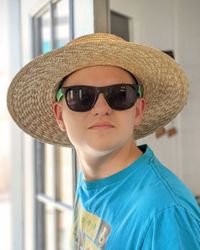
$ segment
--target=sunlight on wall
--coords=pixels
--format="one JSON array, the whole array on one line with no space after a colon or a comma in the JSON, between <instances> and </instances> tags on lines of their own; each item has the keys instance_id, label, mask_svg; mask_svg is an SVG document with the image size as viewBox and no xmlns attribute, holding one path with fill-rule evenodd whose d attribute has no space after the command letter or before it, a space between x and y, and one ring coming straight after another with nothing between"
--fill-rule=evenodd
<instances>
[{"instance_id":1,"label":"sunlight on wall","mask_svg":"<svg viewBox=\"0 0 200 250\"><path fill-rule=\"evenodd\" d=\"M5 8L6 8L6 5L1 2L0 15L1 30L0 45L0 91L1 95L0 102L0 154L0 194L3 192L8 192L9 184L9 180L8 182L9 176L9 149L10 145L9 116L7 109L6 101L6 97L9 79L8 74L9 70L8 63L9 56L8 55L8 35L7 31L8 29L8 25L6 21L7 20Z\"/></svg>"},{"instance_id":2,"label":"sunlight on wall","mask_svg":"<svg viewBox=\"0 0 200 250\"><path fill-rule=\"evenodd\" d=\"M11 214L10 185L10 139L10 120L9 115L7 110L6 99L7 90L9 82L9 69L8 62L9 64L8 41L8 15L7 2L8 1L4 0L0 2L0 26L1 30L0 43L0 91L1 95L0 102L0 219L1 223L0 226L1 244L0 249L9 250L11 249Z\"/></svg>"}]
</instances>

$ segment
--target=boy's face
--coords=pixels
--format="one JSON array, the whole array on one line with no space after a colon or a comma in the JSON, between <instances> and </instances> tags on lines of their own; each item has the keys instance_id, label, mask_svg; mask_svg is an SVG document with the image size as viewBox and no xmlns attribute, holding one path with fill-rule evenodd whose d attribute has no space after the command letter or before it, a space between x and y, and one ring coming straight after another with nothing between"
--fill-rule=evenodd
<instances>
[{"instance_id":1,"label":"boy's face","mask_svg":"<svg viewBox=\"0 0 200 250\"><path fill-rule=\"evenodd\" d=\"M145 106L145 100L142 98L138 98L134 106L128 109L121 111L113 110L107 103L102 93L100 94L94 106L91 110L84 112L75 112L69 109L64 98L62 101L54 103L54 111L57 122L61 130L66 132L69 138L76 149L82 152L99 154L112 151L122 147L128 143L132 143L132 135L134 127L139 126L141 122ZM64 87L80 85L93 86L100 87L123 83L133 84L135 81L129 73L121 68L110 66L92 66L77 71L68 76L63 85Z\"/></svg>"}]
</instances>

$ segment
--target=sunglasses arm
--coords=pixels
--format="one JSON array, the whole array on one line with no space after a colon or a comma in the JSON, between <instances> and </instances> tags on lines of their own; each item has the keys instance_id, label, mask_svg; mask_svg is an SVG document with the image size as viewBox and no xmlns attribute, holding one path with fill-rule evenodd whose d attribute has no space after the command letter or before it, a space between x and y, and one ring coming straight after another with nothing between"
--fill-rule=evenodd
<instances>
[{"instance_id":1,"label":"sunglasses arm","mask_svg":"<svg viewBox=\"0 0 200 250\"><path fill-rule=\"evenodd\" d=\"M138 91L137 92L139 97L143 97L143 91L144 93L143 88L143 87L140 83L140 85L138 85Z\"/></svg>"},{"instance_id":2,"label":"sunglasses arm","mask_svg":"<svg viewBox=\"0 0 200 250\"><path fill-rule=\"evenodd\" d=\"M56 96L56 101L58 102L62 100L60 99L62 99L64 95L61 89L62 88L60 88L57 93Z\"/></svg>"}]
</instances>

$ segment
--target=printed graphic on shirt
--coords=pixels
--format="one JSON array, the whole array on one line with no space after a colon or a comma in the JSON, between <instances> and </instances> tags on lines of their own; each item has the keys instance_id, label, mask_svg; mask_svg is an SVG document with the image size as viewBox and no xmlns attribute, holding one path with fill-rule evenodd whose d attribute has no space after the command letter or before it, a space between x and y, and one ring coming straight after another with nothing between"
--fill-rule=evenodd
<instances>
[{"instance_id":1,"label":"printed graphic on shirt","mask_svg":"<svg viewBox=\"0 0 200 250\"><path fill-rule=\"evenodd\" d=\"M97 216L87 211L78 203L75 210L75 216L73 238L74 245L74 249L79 250L101 250L105 249L105 246L109 235L111 231L111 229L109 225L100 218Z\"/></svg>"}]
</instances>

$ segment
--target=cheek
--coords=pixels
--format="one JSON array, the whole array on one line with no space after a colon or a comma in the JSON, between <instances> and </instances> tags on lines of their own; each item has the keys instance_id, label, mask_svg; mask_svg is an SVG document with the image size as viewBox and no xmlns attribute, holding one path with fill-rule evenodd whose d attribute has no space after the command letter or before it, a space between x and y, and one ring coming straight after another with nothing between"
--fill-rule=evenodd
<instances>
[{"instance_id":1,"label":"cheek","mask_svg":"<svg viewBox=\"0 0 200 250\"><path fill-rule=\"evenodd\" d=\"M81 114L73 112L72 114L71 111L65 111L63 114L63 118L65 125L66 128L66 132L70 140L74 145L80 140L81 136L83 133L83 124L84 118Z\"/></svg>"},{"instance_id":2,"label":"cheek","mask_svg":"<svg viewBox=\"0 0 200 250\"><path fill-rule=\"evenodd\" d=\"M136 106L134 106L134 107L129 110L128 109L127 122L127 127L132 129L133 130L140 125L141 119L141 115L138 115L138 109L137 111Z\"/></svg>"},{"instance_id":3,"label":"cheek","mask_svg":"<svg viewBox=\"0 0 200 250\"><path fill-rule=\"evenodd\" d=\"M121 119L121 123L120 126L123 132L124 133L132 135L134 127L134 113L132 109L131 110L127 110L126 114L125 112Z\"/></svg>"}]
</instances>

